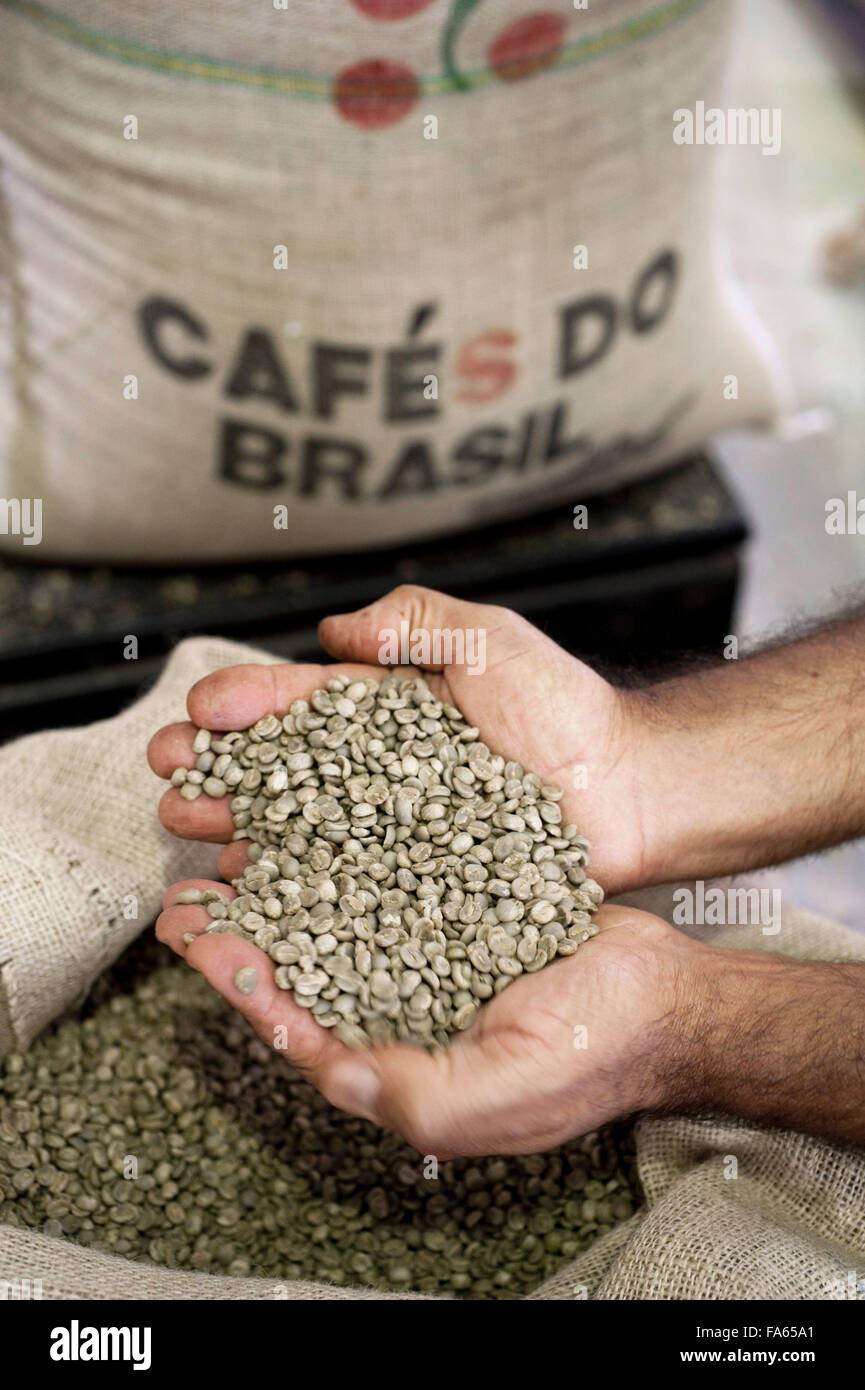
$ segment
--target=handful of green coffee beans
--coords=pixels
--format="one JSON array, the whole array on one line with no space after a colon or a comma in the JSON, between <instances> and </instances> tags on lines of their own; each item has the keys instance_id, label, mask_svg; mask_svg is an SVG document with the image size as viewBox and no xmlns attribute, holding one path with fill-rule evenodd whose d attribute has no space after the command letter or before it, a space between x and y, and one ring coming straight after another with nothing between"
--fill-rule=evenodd
<instances>
[{"instance_id":1,"label":"handful of green coffee beans","mask_svg":"<svg viewBox=\"0 0 865 1390\"><path fill-rule=\"evenodd\" d=\"M444 1047L453 1033L470 1028L480 1006L523 974L537 972L558 956L572 955L597 930L590 919L604 892L586 873L588 844L573 825L561 825L560 789L489 750L454 705L436 699L423 679L405 679L389 674L382 681L336 676L307 700L296 700L282 719L270 714L242 733L198 731L193 746L198 759L195 769L176 768L171 780L185 798L230 796L236 839L250 840L249 865L234 885L239 895L231 902L216 890L180 892L176 902L203 903L213 921L208 931L246 936L274 959L276 983L350 1047L394 1039ZM255 984L248 966L235 982L242 991Z\"/></svg>"}]
</instances>

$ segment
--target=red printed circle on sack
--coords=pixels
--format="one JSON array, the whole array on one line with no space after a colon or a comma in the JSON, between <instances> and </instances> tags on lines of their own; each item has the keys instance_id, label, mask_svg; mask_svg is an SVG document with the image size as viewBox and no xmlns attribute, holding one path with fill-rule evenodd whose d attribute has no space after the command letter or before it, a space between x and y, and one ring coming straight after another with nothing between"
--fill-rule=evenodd
<instances>
[{"instance_id":1,"label":"red printed circle on sack","mask_svg":"<svg viewBox=\"0 0 865 1390\"><path fill-rule=\"evenodd\" d=\"M501 80L517 80L549 66L554 60L562 45L566 28L565 18L555 12L539 12L519 19L502 31L493 41L488 50L488 62Z\"/></svg>"},{"instance_id":2,"label":"red printed circle on sack","mask_svg":"<svg viewBox=\"0 0 865 1390\"><path fill-rule=\"evenodd\" d=\"M333 95L335 105L340 115L349 122L368 130L378 130L396 124L412 109L417 100L418 84L414 72L403 64L381 59L363 60L344 69L336 79Z\"/></svg>"},{"instance_id":3,"label":"red printed circle on sack","mask_svg":"<svg viewBox=\"0 0 865 1390\"><path fill-rule=\"evenodd\" d=\"M428 7L434 0L353 0L354 6L369 18L381 20L398 20L411 17Z\"/></svg>"}]
</instances>

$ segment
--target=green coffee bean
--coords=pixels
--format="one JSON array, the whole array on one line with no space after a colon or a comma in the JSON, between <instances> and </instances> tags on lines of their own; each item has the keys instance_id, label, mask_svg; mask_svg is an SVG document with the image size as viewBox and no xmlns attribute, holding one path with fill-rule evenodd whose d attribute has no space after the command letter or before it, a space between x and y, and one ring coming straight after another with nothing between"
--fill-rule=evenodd
<instances>
[{"instance_id":1,"label":"green coffee bean","mask_svg":"<svg viewBox=\"0 0 865 1390\"><path fill-rule=\"evenodd\" d=\"M222 797L238 785L245 792L230 801L238 838L250 841L250 865L235 883L244 907L232 906L211 891L190 901L204 901L216 932L248 932L279 968L277 983L349 1046L396 1037L426 1046L442 1046L453 1032L471 1026L481 1004L524 973L535 973L559 955L570 956L594 933L590 918L604 894L585 874L588 845L573 825L561 825L560 790L487 749L454 706L436 700L424 681L388 675L380 682L336 676L280 719L270 714L246 731L196 735L197 769L177 769L174 779L183 795ZM359 984L347 993L365 991L355 1012L328 993L328 979L352 942Z\"/></svg>"},{"instance_id":2,"label":"green coffee bean","mask_svg":"<svg viewBox=\"0 0 865 1390\"><path fill-rule=\"evenodd\" d=\"M424 1159L394 1134L336 1110L262 1041L230 1005L154 940L141 938L95 986L85 1008L42 1034L26 1055L10 1054L0 1075L0 1219L141 1261L215 1273L251 1274L282 1282L301 1278L384 1289L412 1289L473 1299L514 1299L530 1291L588 1247L601 1230L630 1217L640 1202L629 1128L602 1131L538 1156L442 1161L430 1177ZM358 1046L370 1039L346 1019L333 1029L356 1030ZM423 984L421 1001L429 1010L433 992ZM349 1007L359 996L339 990Z\"/></svg>"}]
</instances>

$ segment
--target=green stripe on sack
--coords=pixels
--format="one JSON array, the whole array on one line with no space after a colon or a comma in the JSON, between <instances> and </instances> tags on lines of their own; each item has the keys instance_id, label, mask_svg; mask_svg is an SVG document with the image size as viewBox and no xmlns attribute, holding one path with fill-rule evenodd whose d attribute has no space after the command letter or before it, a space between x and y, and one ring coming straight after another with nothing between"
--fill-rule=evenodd
<instances>
[{"instance_id":1,"label":"green stripe on sack","mask_svg":"<svg viewBox=\"0 0 865 1390\"><path fill-rule=\"evenodd\" d=\"M34 0L0 0L0 7L20 16L49 34L102 57L188 79L230 84L277 95L290 95L310 99L329 99L332 93L333 78L262 67L248 67L199 55L174 53L101 31L55 12ZM578 40L566 45L546 69L547 73L565 69L603 56L654 35L707 4L710 0L670 0L657 8L604 33ZM472 71L457 72L450 61L446 73L417 79L420 92L427 95L444 94L484 86L497 76L489 66Z\"/></svg>"}]
</instances>

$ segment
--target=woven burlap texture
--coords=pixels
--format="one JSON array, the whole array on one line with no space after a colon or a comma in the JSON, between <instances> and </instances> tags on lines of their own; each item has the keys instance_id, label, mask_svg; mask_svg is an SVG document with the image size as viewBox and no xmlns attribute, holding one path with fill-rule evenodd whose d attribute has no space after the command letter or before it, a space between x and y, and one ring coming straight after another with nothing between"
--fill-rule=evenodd
<instances>
[{"instance_id":1,"label":"woven burlap texture","mask_svg":"<svg viewBox=\"0 0 865 1390\"><path fill-rule=\"evenodd\" d=\"M158 825L155 809L161 785L143 759L148 738L160 724L184 717L186 689L206 672L241 661L273 661L265 654L220 639L196 638L178 646L157 685L122 715L87 728L34 735L0 751L4 814L0 826L0 885L3 980L9 1027L18 1046L25 1047L48 1022L83 996L95 977L154 916L165 886L179 876L212 872L213 847L176 844ZM531 1294L531 1299L844 1299L865 1272L865 1154L855 1149L727 1118L674 1116L641 1120L636 1129L638 1167L647 1202L640 1212ZM0 1227L0 1283L10 1291L39 1279L43 1298L120 1299L352 1299L421 1297L338 1288L316 1283L221 1277L149 1267L16 1227ZM865 961L865 941L845 929L802 910L784 906L779 934L766 936L756 926L693 927L689 933L723 946L773 950L802 959ZM672 920L673 888L667 885L623 900ZM137 918L125 920L121 906L129 893L138 895Z\"/></svg>"},{"instance_id":2,"label":"woven burlap texture","mask_svg":"<svg viewBox=\"0 0 865 1390\"><path fill-rule=\"evenodd\" d=\"M235 643L198 637L177 646L156 686L119 716L83 728L49 731L24 738L0 749L0 1009L0 1054L14 1046L25 1047L58 1014L80 1001L96 977L158 912L164 887L191 873L215 873L216 856L213 847L180 842L159 826L154 810L163 785L146 763L146 743L160 725L186 718L185 693L198 678L220 667L250 660L268 662L274 659Z\"/></svg>"}]
</instances>

